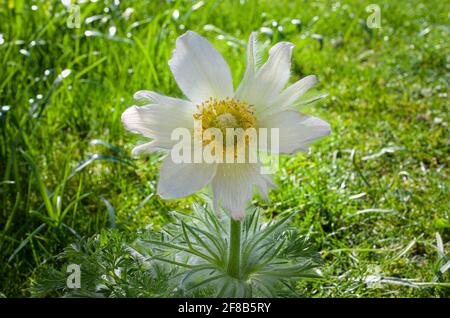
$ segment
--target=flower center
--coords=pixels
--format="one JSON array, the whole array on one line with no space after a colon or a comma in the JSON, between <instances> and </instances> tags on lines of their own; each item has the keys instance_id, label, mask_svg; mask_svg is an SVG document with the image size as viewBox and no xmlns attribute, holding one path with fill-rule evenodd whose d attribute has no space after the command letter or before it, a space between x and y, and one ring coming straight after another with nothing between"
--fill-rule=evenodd
<instances>
[{"instance_id":1,"label":"flower center","mask_svg":"<svg viewBox=\"0 0 450 318\"><path fill-rule=\"evenodd\" d=\"M256 135L256 123L255 108L247 102L243 102L233 98L219 99L211 98L197 106L197 111L193 114L194 118L198 123L194 125L194 135L200 136L201 140L198 140L205 148L209 154L220 162L225 162L229 163L237 161L244 162L250 158L250 149L255 149Z\"/></svg>"},{"instance_id":2,"label":"flower center","mask_svg":"<svg viewBox=\"0 0 450 318\"><path fill-rule=\"evenodd\" d=\"M236 118L235 116L234 116L230 113L225 113L218 115L215 120L215 124L219 129L234 128L239 128L239 122Z\"/></svg>"},{"instance_id":3,"label":"flower center","mask_svg":"<svg viewBox=\"0 0 450 318\"><path fill-rule=\"evenodd\" d=\"M218 156L222 160L229 160L225 158L234 158L235 159L248 157L248 151L250 143L256 138L249 135L249 131L256 128L255 108L246 102L228 98L221 100L211 98L197 106L197 111L193 114L194 119L201 123L197 125L196 132L201 134L201 143L204 145L213 146L211 153ZM211 136L206 132L212 128L220 130L222 139L210 138ZM228 127L234 129L227 132Z\"/></svg>"},{"instance_id":4,"label":"flower center","mask_svg":"<svg viewBox=\"0 0 450 318\"><path fill-rule=\"evenodd\" d=\"M219 128L222 132L224 137L226 133L226 128L241 128L245 130L249 128L253 128L256 124L255 109L253 106L245 102L240 101L233 98L231 99L227 98L222 100L218 100L214 98L210 98L210 99L197 106L197 112L193 114L194 119L201 121L201 125L202 131L211 128Z\"/></svg>"}]
</instances>

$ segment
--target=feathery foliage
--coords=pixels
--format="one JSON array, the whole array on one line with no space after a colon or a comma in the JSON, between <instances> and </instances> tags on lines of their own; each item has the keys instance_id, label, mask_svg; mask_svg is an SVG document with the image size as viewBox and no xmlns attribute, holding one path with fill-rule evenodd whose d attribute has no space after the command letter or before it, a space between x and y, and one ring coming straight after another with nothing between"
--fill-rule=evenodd
<instances>
[{"instance_id":1,"label":"feathery foliage","mask_svg":"<svg viewBox=\"0 0 450 318\"><path fill-rule=\"evenodd\" d=\"M300 279L312 279L320 277L319 267L321 258L290 223L293 213L288 214L276 221L262 222L259 209L251 209L242 225L241 270L239 277L230 276L227 270L229 241L229 217L217 218L210 208L195 204L193 213L188 215L176 212L172 213L175 221L165 226L159 231L148 228L140 231L132 237L127 237L117 231L108 232L66 247L63 253L59 256L63 268L70 264L78 264L81 270L81 285L79 289L68 288L66 282L68 275L64 270L49 269L33 284L32 293L36 296L56 295L98 297L148 297L175 296L198 297L212 296L223 297L263 297L296 296L295 283Z\"/></svg>"}]
</instances>

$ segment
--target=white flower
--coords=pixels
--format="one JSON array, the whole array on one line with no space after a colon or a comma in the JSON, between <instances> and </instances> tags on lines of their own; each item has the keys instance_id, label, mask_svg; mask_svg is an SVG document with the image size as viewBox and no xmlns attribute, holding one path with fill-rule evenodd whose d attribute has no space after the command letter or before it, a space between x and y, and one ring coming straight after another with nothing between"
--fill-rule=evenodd
<instances>
[{"instance_id":1,"label":"white flower","mask_svg":"<svg viewBox=\"0 0 450 318\"><path fill-rule=\"evenodd\" d=\"M184 127L193 130L194 118L201 117L202 122L210 126L218 125L221 130L230 123L256 127L279 128L279 153L290 154L300 150L305 151L311 142L330 133L330 127L328 123L317 118L305 115L290 108L316 81L316 76L307 76L283 90L290 76L291 54L294 44L286 42L279 42L271 48L267 62L259 68L259 57L255 32L251 34L248 45L248 64L243 78L238 88L234 91L230 70L225 60L206 39L189 30L177 39L176 46L169 64L171 70L181 90L189 100L184 100L165 96L149 91L140 91L135 94L134 99L147 102L143 107L131 106L122 115L122 122L127 129L154 140L133 148L133 154L163 150L170 151L177 141L171 140L171 133L175 128ZM221 207L235 219L242 219L245 215L245 203L251 199L255 185L265 197L269 188L274 186L269 176L261 174L259 163L174 163L169 154L163 161L158 186L158 194L165 199L179 198L192 194L211 182L213 188L215 210L219 211ZM219 106L225 109L216 117L207 111ZM235 112L226 113L227 109L232 107Z\"/></svg>"}]
</instances>

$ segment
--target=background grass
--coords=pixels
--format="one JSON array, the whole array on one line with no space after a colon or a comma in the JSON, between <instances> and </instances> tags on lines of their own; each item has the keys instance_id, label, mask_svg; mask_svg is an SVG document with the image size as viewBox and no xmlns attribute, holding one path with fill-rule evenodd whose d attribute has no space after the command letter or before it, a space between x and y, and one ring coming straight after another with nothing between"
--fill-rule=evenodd
<instances>
[{"instance_id":1,"label":"background grass","mask_svg":"<svg viewBox=\"0 0 450 318\"><path fill-rule=\"evenodd\" d=\"M295 43L292 81L309 74L317 74L321 82L315 92L328 93L327 98L302 109L331 122L333 134L313 146L311 153L282 158L281 170L274 176L279 188L271 192L270 202L254 201L270 216L286 210L301 210L296 222L323 253L325 279L319 283L299 283L299 291L310 297L449 297L449 273L440 274L439 269L448 259L450 236L448 166L449 161L448 92L450 59L448 1L376 1L381 7L381 29L367 29L365 7L373 1L157 1L101 1L80 4L81 28L68 28L66 22L72 12L59 1L8 1L0 2L0 99L0 293L9 296L27 296L29 286L42 266L50 265L65 245L110 227L118 227L123 231L133 231L150 223L164 224L169 210L189 211L195 196L183 200L165 201L154 195L160 157L129 158L130 150L141 138L124 131L120 119L121 113L132 104L132 93L143 88L170 95L182 96L167 66L176 38L189 29L204 35L223 53L231 67L236 86L245 68L245 44L251 31L263 29L263 38L271 44L284 39ZM437 257L436 232L442 237L446 257Z\"/></svg>"}]
</instances>

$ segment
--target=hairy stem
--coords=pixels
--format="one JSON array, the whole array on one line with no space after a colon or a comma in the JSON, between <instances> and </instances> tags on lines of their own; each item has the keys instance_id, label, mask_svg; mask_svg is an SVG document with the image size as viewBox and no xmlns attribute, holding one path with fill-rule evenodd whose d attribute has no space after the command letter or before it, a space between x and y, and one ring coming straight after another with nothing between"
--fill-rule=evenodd
<instances>
[{"instance_id":1,"label":"hairy stem","mask_svg":"<svg viewBox=\"0 0 450 318\"><path fill-rule=\"evenodd\" d=\"M230 224L230 247L229 252L228 273L229 275L236 278L239 278L240 273L240 251L241 243L240 245L241 227L241 222L231 219Z\"/></svg>"}]
</instances>

